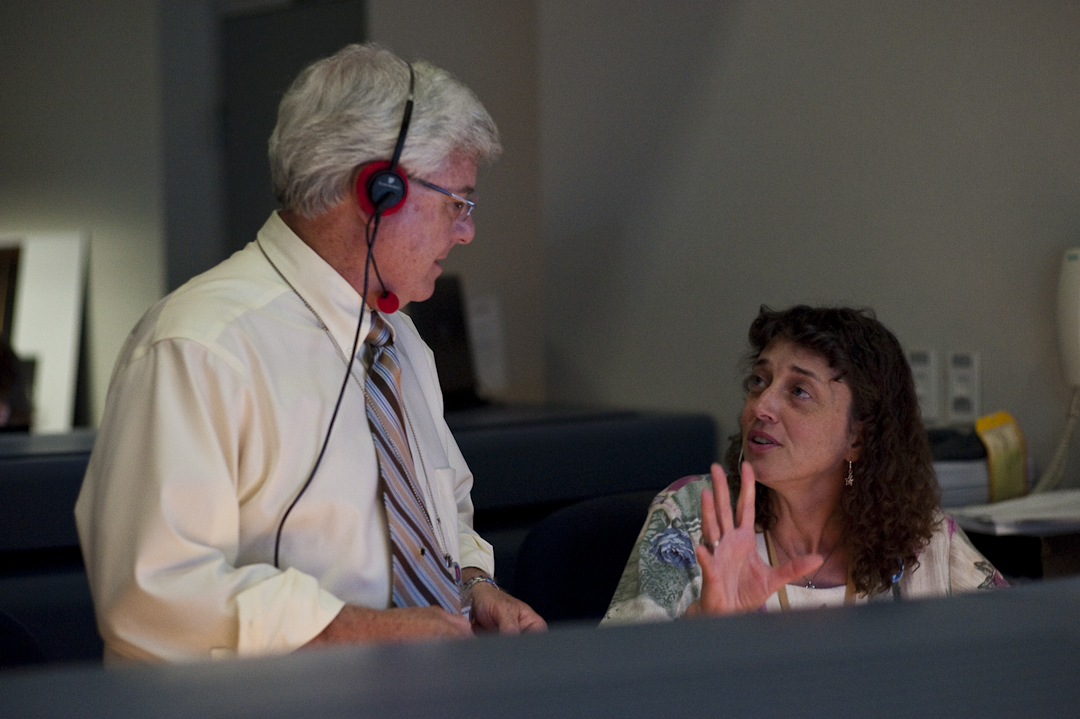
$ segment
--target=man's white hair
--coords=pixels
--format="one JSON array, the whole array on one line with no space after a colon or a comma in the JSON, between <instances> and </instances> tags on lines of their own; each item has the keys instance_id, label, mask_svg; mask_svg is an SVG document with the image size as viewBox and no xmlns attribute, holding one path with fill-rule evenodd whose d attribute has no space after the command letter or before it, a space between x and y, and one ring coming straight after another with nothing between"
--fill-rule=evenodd
<instances>
[{"instance_id":1,"label":"man's white hair","mask_svg":"<svg viewBox=\"0 0 1080 719\"><path fill-rule=\"evenodd\" d=\"M274 193L284 208L311 218L338 204L352 188L358 167L373 161L390 159L399 133L409 89L409 65L390 52L377 46L352 44L304 69L285 93L279 106L277 123L268 143ZM434 172L453 153L463 153L479 164L493 161L502 152L496 125L472 91L446 71L422 61L411 64L415 75L414 110L399 165L405 173L421 177Z\"/></svg>"}]
</instances>

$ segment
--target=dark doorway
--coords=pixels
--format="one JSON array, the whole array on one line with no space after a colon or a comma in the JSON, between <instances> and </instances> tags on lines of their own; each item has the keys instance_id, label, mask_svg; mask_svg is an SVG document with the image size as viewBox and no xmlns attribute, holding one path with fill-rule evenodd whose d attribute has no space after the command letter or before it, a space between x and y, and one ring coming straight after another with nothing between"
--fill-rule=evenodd
<instances>
[{"instance_id":1,"label":"dark doorway","mask_svg":"<svg viewBox=\"0 0 1080 719\"><path fill-rule=\"evenodd\" d=\"M0 248L0 335L10 339L14 315L14 308L16 293L16 283L20 250L19 247Z\"/></svg>"},{"instance_id":2,"label":"dark doorway","mask_svg":"<svg viewBox=\"0 0 1080 719\"><path fill-rule=\"evenodd\" d=\"M278 206L272 192L267 155L267 143L275 125L277 109L281 96L301 69L314 60L330 55L349 43L363 42L366 35L365 5L361 0L342 0L334 2L300 2L288 7L261 12L233 15L223 18L221 38L222 58L227 250L231 253L252 241L270 213Z\"/></svg>"}]
</instances>

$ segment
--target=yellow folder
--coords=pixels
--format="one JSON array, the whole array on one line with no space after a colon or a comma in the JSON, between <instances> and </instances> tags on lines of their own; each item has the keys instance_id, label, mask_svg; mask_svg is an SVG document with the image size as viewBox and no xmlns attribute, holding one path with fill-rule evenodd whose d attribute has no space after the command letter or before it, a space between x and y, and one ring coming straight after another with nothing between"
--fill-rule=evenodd
<instances>
[{"instance_id":1,"label":"yellow folder","mask_svg":"<svg viewBox=\"0 0 1080 719\"><path fill-rule=\"evenodd\" d=\"M976 423L976 432L985 446L988 454L989 498L991 502L995 502L1022 496L1027 493L1027 483L1026 472L1027 468L1026 447L1024 437L1015 419L1008 412L1000 411L994 414L979 418Z\"/></svg>"}]
</instances>

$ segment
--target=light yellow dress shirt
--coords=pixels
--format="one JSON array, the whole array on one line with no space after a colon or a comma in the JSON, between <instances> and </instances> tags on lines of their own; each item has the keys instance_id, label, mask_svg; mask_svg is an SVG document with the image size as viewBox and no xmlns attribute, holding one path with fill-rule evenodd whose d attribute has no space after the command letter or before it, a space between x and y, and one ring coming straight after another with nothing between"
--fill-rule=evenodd
<instances>
[{"instance_id":1,"label":"light yellow dress shirt","mask_svg":"<svg viewBox=\"0 0 1080 719\"><path fill-rule=\"evenodd\" d=\"M279 569L273 565L274 540L281 518L313 467L340 390L361 307L360 295L273 213L253 243L213 269L193 279L153 307L132 331L115 366L103 417L75 513L106 656L177 661L232 655L258 655L291 651L318 635L346 603L375 608L390 607L390 548L374 448L363 405L364 365L356 361L322 464L283 527ZM439 543L462 565L495 572L491 546L472 530L471 474L446 424L433 357L406 315L390 315L402 368L402 390L415 464ZM371 320L364 319L361 342Z\"/></svg>"}]
</instances>

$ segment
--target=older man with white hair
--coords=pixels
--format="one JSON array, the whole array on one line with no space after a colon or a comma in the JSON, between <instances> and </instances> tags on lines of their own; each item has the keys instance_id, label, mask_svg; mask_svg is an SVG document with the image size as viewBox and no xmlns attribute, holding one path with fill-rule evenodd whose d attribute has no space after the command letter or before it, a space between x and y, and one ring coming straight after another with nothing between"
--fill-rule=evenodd
<instances>
[{"instance_id":1,"label":"older man with white hair","mask_svg":"<svg viewBox=\"0 0 1080 719\"><path fill-rule=\"evenodd\" d=\"M284 95L269 147L275 193L282 204L247 247L157 303L134 328L114 369L106 409L75 513L107 657L177 660L286 652L306 645L468 636L475 627L513 632L544 629L542 618L494 585L492 547L472 530L471 474L446 424L433 356L399 306L429 298L448 252L474 238L473 212L477 165L493 160L501 150L495 124L472 92L446 72L421 61L411 65L378 47L352 45L304 70Z\"/></svg>"}]
</instances>

